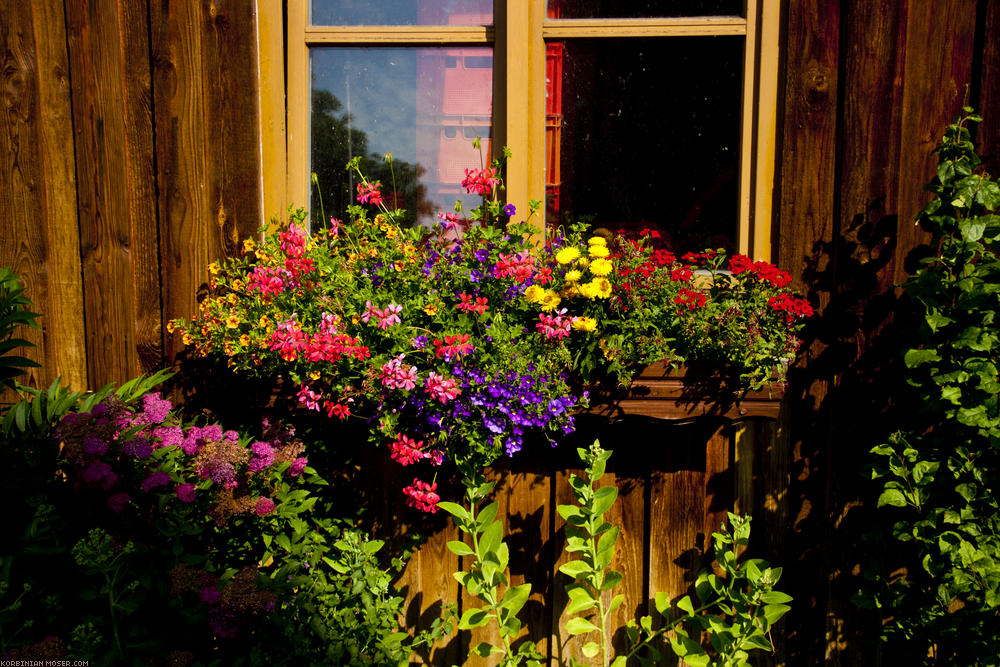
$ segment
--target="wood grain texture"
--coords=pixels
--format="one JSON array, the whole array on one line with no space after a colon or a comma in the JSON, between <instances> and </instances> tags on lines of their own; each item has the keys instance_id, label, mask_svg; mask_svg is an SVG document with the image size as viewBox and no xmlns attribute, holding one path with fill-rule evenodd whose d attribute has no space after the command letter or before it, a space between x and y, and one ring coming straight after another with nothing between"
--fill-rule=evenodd
<instances>
[{"instance_id":1,"label":"wood grain texture","mask_svg":"<svg viewBox=\"0 0 1000 667\"><path fill-rule=\"evenodd\" d=\"M162 364L159 330L159 279L149 67L146 4L137 0L100 0L91 4L67 3L66 10L74 120L82 266L87 342L88 380L93 386L123 380Z\"/></svg>"},{"instance_id":2,"label":"wood grain texture","mask_svg":"<svg viewBox=\"0 0 1000 667\"><path fill-rule=\"evenodd\" d=\"M0 135L0 207L6 218L3 234L0 238L0 265L9 266L21 279L28 297L34 301L37 313L48 305L49 287L46 260L48 249L44 230L37 224L38 216L45 210L46 180L41 138L42 132L37 51L46 47L36 46L33 27L33 8L25 3L8 3L0 9ZM47 358L42 331L20 327L17 335L33 343L37 347L17 350L16 354L34 359L44 367L19 378L22 383L39 386L48 370L44 365L54 361ZM5 402L16 400L14 395L2 397Z\"/></svg>"},{"instance_id":3,"label":"wood grain texture","mask_svg":"<svg viewBox=\"0 0 1000 667\"><path fill-rule=\"evenodd\" d=\"M975 102L977 110L982 112L984 119L977 136L979 152L983 155L986 169L995 176L1000 174L1000 0L986 0L985 10L978 19L983 25L983 37L982 62L979 86L979 99Z\"/></svg>"},{"instance_id":4,"label":"wood grain texture","mask_svg":"<svg viewBox=\"0 0 1000 667\"><path fill-rule=\"evenodd\" d=\"M929 240L929 235L911 222L914 215L929 201L930 195L922 190L934 175L937 156L932 154L947 124L958 117L968 97L971 80L976 19L976 4L959 0L911 0L906 17L906 35L901 128L902 141L898 177L900 228L897 242L900 250L915 248ZM895 283L902 283L908 274L905 263L896 263Z\"/></svg>"},{"instance_id":5,"label":"wood grain texture","mask_svg":"<svg viewBox=\"0 0 1000 667\"><path fill-rule=\"evenodd\" d=\"M83 327L83 293L80 281L80 265L75 166L72 151L67 148L73 145L72 112L63 3L59 0L45 0L32 4L33 29L36 48L40 119L40 149L43 155L44 207L38 213L37 221L43 221L47 244L47 288L43 324L46 362L44 372L45 383L59 375L65 384L75 388L87 388L85 337Z\"/></svg>"},{"instance_id":6,"label":"wood grain texture","mask_svg":"<svg viewBox=\"0 0 1000 667\"><path fill-rule=\"evenodd\" d=\"M156 121L156 132L164 319L190 316L195 312L197 291L208 282L208 263L238 253L240 239L254 236L261 223L260 135L257 91L256 16L250 4L231 2L191 2L169 1L150 5ZM172 358L179 348L178 341L166 340L167 356Z\"/></svg>"}]
</instances>

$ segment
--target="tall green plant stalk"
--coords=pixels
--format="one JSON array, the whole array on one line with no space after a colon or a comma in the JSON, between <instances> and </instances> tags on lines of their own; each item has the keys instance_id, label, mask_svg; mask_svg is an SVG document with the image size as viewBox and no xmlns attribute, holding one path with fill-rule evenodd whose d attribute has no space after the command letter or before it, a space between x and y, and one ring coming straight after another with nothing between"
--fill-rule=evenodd
<instances>
[{"instance_id":1,"label":"tall green plant stalk","mask_svg":"<svg viewBox=\"0 0 1000 667\"><path fill-rule=\"evenodd\" d=\"M457 526L471 541L471 546L462 540L450 541L447 546L455 555L469 559L468 569L456 572L455 577L467 592L481 602L483 606L467 609L457 623L460 630L471 630L493 622L498 626L502 647L482 641L471 649L470 654L485 658L494 654L501 654L501 665L510 666L523 664L539 665L544 656L538 654L531 642L525 642L516 651L511 644L520 632L522 625L517 615L527 601L531 591L530 582L510 587L507 572L509 560L509 548L503 540L503 523L496 517L499 505L495 501L477 509L493 489L495 483L487 482L480 471L468 465L463 477L466 507L450 502L441 502L437 505L451 514Z\"/></svg>"}]
</instances>

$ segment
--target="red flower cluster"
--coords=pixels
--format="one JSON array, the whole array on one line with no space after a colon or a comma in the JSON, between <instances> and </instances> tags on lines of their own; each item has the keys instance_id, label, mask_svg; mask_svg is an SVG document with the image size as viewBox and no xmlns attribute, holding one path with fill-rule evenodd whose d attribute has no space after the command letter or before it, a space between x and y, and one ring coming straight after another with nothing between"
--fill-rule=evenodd
<instances>
[{"instance_id":1,"label":"red flower cluster","mask_svg":"<svg viewBox=\"0 0 1000 667\"><path fill-rule=\"evenodd\" d=\"M486 169L476 170L465 169L465 177L461 184L467 192L486 196L490 194L495 186L499 184L499 180L496 178L497 170L492 168L484 168Z\"/></svg>"},{"instance_id":2,"label":"red flower cluster","mask_svg":"<svg viewBox=\"0 0 1000 667\"><path fill-rule=\"evenodd\" d=\"M813 310L808 301L784 293L770 298L768 304L773 310L784 314L787 323L793 323L796 319L809 317L813 315Z\"/></svg>"},{"instance_id":3,"label":"red flower cluster","mask_svg":"<svg viewBox=\"0 0 1000 667\"><path fill-rule=\"evenodd\" d=\"M740 254L735 254L730 258L728 263L729 269L735 276L750 270L753 268L753 263L748 256Z\"/></svg>"},{"instance_id":4,"label":"red flower cluster","mask_svg":"<svg viewBox=\"0 0 1000 667\"><path fill-rule=\"evenodd\" d=\"M366 203L377 206L383 203L383 199L380 190L381 185L380 181L365 183L358 183L357 188L358 192L357 201L361 203Z\"/></svg>"},{"instance_id":5,"label":"red flower cluster","mask_svg":"<svg viewBox=\"0 0 1000 667\"><path fill-rule=\"evenodd\" d=\"M506 255L501 253L494 267L494 274L499 278L513 277L516 282L523 283L532 277L535 272L535 264L533 259L530 254L526 253L522 255Z\"/></svg>"},{"instance_id":6,"label":"red flower cluster","mask_svg":"<svg viewBox=\"0 0 1000 667\"><path fill-rule=\"evenodd\" d=\"M752 264L752 271L762 280L770 283L776 287L781 288L787 286L791 281L791 276L786 272L767 262L759 261Z\"/></svg>"},{"instance_id":7,"label":"red flower cluster","mask_svg":"<svg viewBox=\"0 0 1000 667\"><path fill-rule=\"evenodd\" d=\"M358 339L345 334L333 334L327 331L321 332L311 336L303 332L299 323L291 320L282 323L272 332L270 350L278 352L283 360L290 361L303 357L312 362L321 361L335 362L344 356L364 360L370 356L369 348L359 345Z\"/></svg>"},{"instance_id":8,"label":"red flower cluster","mask_svg":"<svg viewBox=\"0 0 1000 667\"><path fill-rule=\"evenodd\" d=\"M436 492L437 487L436 482L431 484L426 483L414 478L412 485L403 488L403 492L407 497L407 505L428 513L436 513L438 509L437 503L440 501L440 497Z\"/></svg>"},{"instance_id":9,"label":"red flower cluster","mask_svg":"<svg viewBox=\"0 0 1000 667\"><path fill-rule=\"evenodd\" d=\"M674 303L678 305L678 314L683 314L685 308L691 312L706 305L707 301L707 297L701 292L685 288L682 288L677 297L674 298Z\"/></svg>"},{"instance_id":10,"label":"red flower cluster","mask_svg":"<svg viewBox=\"0 0 1000 667\"><path fill-rule=\"evenodd\" d=\"M475 312L479 314L483 314L489 309L487 297L474 297L463 292L459 295L461 302L455 308L468 312Z\"/></svg>"},{"instance_id":11,"label":"red flower cluster","mask_svg":"<svg viewBox=\"0 0 1000 667\"><path fill-rule=\"evenodd\" d=\"M443 341L439 339L435 339L433 343L436 348L436 357L459 357L471 353L475 347L469 342L470 334L461 334L459 335L446 335Z\"/></svg>"},{"instance_id":12,"label":"red flower cluster","mask_svg":"<svg viewBox=\"0 0 1000 667\"><path fill-rule=\"evenodd\" d=\"M693 272L689 269L685 267L682 267L673 269L670 275L670 280L676 282L687 282L691 280L693 276Z\"/></svg>"}]
</instances>

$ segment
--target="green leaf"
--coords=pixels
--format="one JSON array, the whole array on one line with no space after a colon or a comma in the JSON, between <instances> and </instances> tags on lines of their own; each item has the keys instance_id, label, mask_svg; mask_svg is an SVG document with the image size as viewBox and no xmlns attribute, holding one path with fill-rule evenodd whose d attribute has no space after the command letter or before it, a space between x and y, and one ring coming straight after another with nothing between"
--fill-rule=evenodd
<instances>
[{"instance_id":1,"label":"green leaf","mask_svg":"<svg viewBox=\"0 0 1000 667\"><path fill-rule=\"evenodd\" d=\"M566 622L566 629L569 634L574 636L598 630L599 628L590 621L581 617L575 617Z\"/></svg>"},{"instance_id":2,"label":"green leaf","mask_svg":"<svg viewBox=\"0 0 1000 667\"><path fill-rule=\"evenodd\" d=\"M466 610L459 621L458 628L461 630L467 630L486 625L490 620L490 615L484 609L478 608Z\"/></svg>"},{"instance_id":3,"label":"green leaf","mask_svg":"<svg viewBox=\"0 0 1000 667\"><path fill-rule=\"evenodd\" d=\"M456 540L454 541L449 541L447 544L448 549L453 553L459 556L471 556L476 554L473 549L461 541Z\"/></svg>"},{"instance_id":4,"label":"green leaf","mask_svg":"<svg viewBox=\"0 0 1000 667\"><path fill-rule=\"evenodd\" d=\"M781 617L791 609L790 606L783 604L769 604L764 607L764 614L768 624L772 625L778 621Z\"/></svg>"},{"instance_id":5,"label":"green leaf","mask_svg":"<svg viewBox=\"0 0 1000 667\"><path fill-rule=\"evenodd\" d=\"M275 539L275 543L286 551L292 551L292 546L289 538L287 534L281 533Z\"/></svg>"},{"instance_id":6,"label":"green leaf","mask_svg":"<svg viewBox=\"0 0 1000 667\"><path fill-rule=\"evenodd\" d=\"M586 576L594 573L594 569L583 560L575 560L564 564L559 569L560 572L576 579L581 579Z\"/></svg>"},{"instance_id":7,"label":"green leaf","mask_svg":"<svg viewBox=\"0 0 1000 667\"><path fill-rule=\"evenodd\" d=\"M793 597L782 592L772 590L764 594L761 599L765 604L780 604L792 601Z\"/></svg>"},{"instance_id":8,"label":"green leaf","mask_svg":"<svg viewBox=\"0 0 1000 667\"><path fill-rule=\"evenodd\" d=\"M671 599L669 594L664 592L656 592L654 599L655 609L662 615L666 616L671 607Z\"/></svg>"},{"instance_id":9,"label":"green leaf","mask_svg":"<svg viewBox=\"0 0 1000 667\"><path fill-rule=\"evenodd\" d=\"M499 520L495 520L485 529L479 543L480 554L486 554L496 550L502 539L502 524Z\"/></svg>"},{"instance_id":10,"label":"green leaf","mask_svg":"<svg viewBox=\"0 0 1000 667\"><path fill-rule=\"evenodd\" d=\"M508 589L500 602L499 606L507 610L511 614L515 615L519 612L526 602L531 592L531 583L525 583Z\"/></svg>"},{"instance_id":11,"label":"green leaf","mask_svg":"<svg viewBox=\"0 0 1000 667\"><path fill-rule=\"evenodd\" d=\"M936 350L928 349L909 349L904 356L904 362L908 368L913 368L921 364L933 361L939 361L941 359Z\"/></svg>"},{"instance_id":12,"label":"green leaf","mask_svg":"<svg viewBox=\"0 0 1000 667\"><path fill-rule=\"evenodd\" d=\"M458 519L467 522L469 521L470 517L467 509L456 503L448 501L440 501L437 506Z\"/></svg>"},{"instance_id":13,"label":"green leaf","mask_svg":"<svg viewBox=\"0 0 1000 667\"><path fill-rule=\"evenodd\" d=\"M877 507L881 507L888 505L902 507L907 505L906 499L902 492L896 489L886 489L880 496L877 503Z\"/></svg>"},{"instance_id":14,"label":"green leaf","mask_svg":"<svg viewBox=\"0 0 1000 667\"><path fill-rule=\"evenodd\" d=\"M684 595L677 603L677 607L686 613L687 615L692 616L694 615L694 607L689 595Z\"/></svg>"},{"instance_id":15,"label":"green leaf","mask_svg":"<svg viewBox=\"0 0 1000 667\"><path fill-rule=\"evenodd\" d=\"M608 591L619 585L623 579L622 573L614 570L610 570L605 573L605 579L601 586L601 591Z\"/></svg>"},{"instance_id":16,"label":"green leaf","mask_svg":"<svg viewBox=\"0 0 1000 667\"><path fill-rule=\"evenodd\" d=\"M607 511L612 506L618 495L618 489L614 486L607 486L599 488L595 493L591 513L595 515L600 515Z\"/></svg>"},{"instance_id":17,"label":"green leaf","mask_svg":"<svg viewBox=\"0 0 1000 667\"><path fill-rule=\"evenodd\" d=\"M497 502L493 502L482 508L476 519L476 523L478 530L483 530L493 522L496 516L499 506Z\"/></svg>"},{"instance_id":18,"label":"green leaf","mask_svg":"<svg viewBox=\"0 0 1000 667\"><path fill-rule=\"evenodd\" d=\"M599 653L601 649L600 645L595 642L588 642L581 647L581 651L584 656L588 658L593 658Z\"/></svg>"},{"instance_id":19,"label":"green leaf","mask_svg":"<svg viewBox=\"0 0 1000 667\"><path fill-rule=\"evenodd\" d=\"M588 588L580 584L572 584L565 587L568 599L566 613L575 614L590 608L597 606L597 601L591 594Z\"/></svg>"}]
</instances>

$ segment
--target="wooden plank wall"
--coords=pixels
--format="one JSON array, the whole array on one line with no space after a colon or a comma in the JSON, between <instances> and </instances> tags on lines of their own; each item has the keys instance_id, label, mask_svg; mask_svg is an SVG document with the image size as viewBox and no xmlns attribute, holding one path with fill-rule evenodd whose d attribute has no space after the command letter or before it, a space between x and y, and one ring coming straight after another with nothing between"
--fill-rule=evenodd
<instances>
[{"instance_id":1,"label":"wooden plank wall","mask_svg":"<svg viewBox=\"0 0 1000 667\"><path fill-rule=\"evenodd\" d=\"M869 450L897 426L885 388L897 368L899 352L890 327L900 284L914 267L927 235L913 224L913 216L928 199L922 188L934 174L935 157L930 155L946 124L958 116L964 100L983 111L987 120L978 133L994 174L1000 166L1000 69L998 59L1000 2L953 0L880 1L860 0L812 0L787 3L785 86L779 193L778 264L790 271L821 313L808 329L803 358L790 378L787 422L791 449L790 522L784 560L791 594L796 598L794 615L787 621L787 659L790 664L879 664L874 619L861 614L850 602L867 549L859 540L866 513L860 466Z\"/></svg>"},{"instance_id":2,"label":"wooden plank wall","mask_svg":"<svg viewBox=\"0 0 1000 667\"><path fill-rule=\"evenodd\" d=\"M786 585L796 597L795 613L787 622L784 653L791 664L871 664L878 659L865 642L865 620L848 603L860 561L856 525L865 516L856 469L866 450L891 428L890 405L878 382L894 373L891 322L899 283L905 276L924 237L911 223L934 165L928 151L967 98L987 115L978 135L992 173L1000 173L1000 0L796 0L783 3L784 83L776 203L775 258L820 309L791 382L781 430L767 425L712 441L710 458L735 462L735 502L763 513L765 555L786 565ZM44 319L31 355L44 365L28 381L38 386L59 375L76 387L94 387L162 366L173 356L162 330L167 319L192 313L198 288L207 281L206 262L233 250L238 240L254 233L261 219L255 4L233 0L38 0L0 3L0 261L22 275ZM637 483L626 471L614 470L624 495L619 510L625 524L647 527L669 512L705 511L705 525L720 510L710 495L670 493L657 497L656 513L648 514L653 491L686 476L713 476L707 467L696 472L671 449L660 471ZM533 514L530 503L563 500L562 471L541 481L519 471L503 490L519 517ZM621 555L629 568L643 567L642 591L670 573L669 565L651 570L648 548L628 548ZM451 565L441 543L435 561L413 565L420 579L447 588ZM541 525L553 532L559 523L551 512ZM539 620L555 638L557 620Z\"/></svg>"},{"instance_id":3,"label":"wooden plank wall","mask_svg":"<svg viewBox=\"0 0 1000 667\"><path fill-rule=\"evenodd\" d=\"M0 241L0 265L9 265L24 278L29 295L44 315L40 332L30 334L39 348L28 353L43 365L29 377L28 384L46 384L58 375L77 388L96 387L165 366L175 350L165 349L164 322L192 314L198 288L207 282L207 263L235 250L238 239L253 235L261 224L260 147L256 82L256 18L253 3L222 0L191 2L179 0L95 0L88 2L41 0L0 5L0 80L3 103L0 108L0 205L5 225Z\"/></svg>"}]
</instances>

